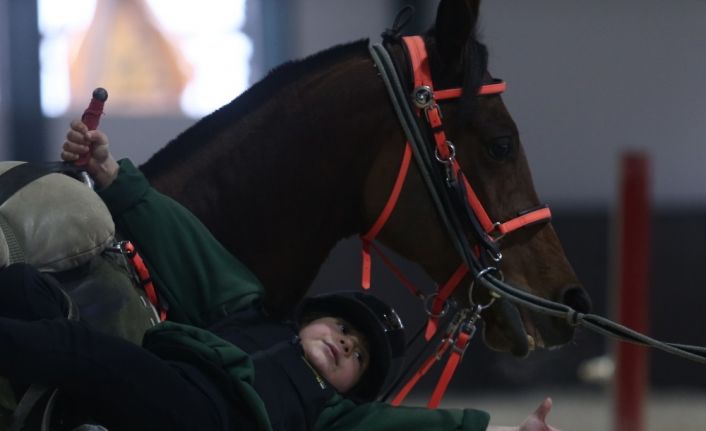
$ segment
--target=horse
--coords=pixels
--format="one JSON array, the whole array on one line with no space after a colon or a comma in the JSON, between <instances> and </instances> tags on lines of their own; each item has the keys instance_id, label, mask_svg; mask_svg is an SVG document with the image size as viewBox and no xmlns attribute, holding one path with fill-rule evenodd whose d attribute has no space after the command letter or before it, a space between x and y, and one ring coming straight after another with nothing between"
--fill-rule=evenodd
<instances>
[{"instance_id":1,"label":"horse","mask_svg":"<svg viewBox=\"0 0 706 431\"><path fill-rule=\"evenodd\" d=\"M264 285L269 308L283 311L303 297L332 248L342 239L368 232L386 203L405 150L405 137L365 39L331 48L302 60L285 63L231 102L207 116L176 137L140 167L155 188L177 200L195 214L227 248L255 273ZM519 210L540 205L518 131L499 94L475 95L488 76L486 47L475 36L480 0L441 0L434 27L425 36L435 88L464 87L461 100L441 101L445 131L456 147L458 161L492 220L511 220ZM433 280L442 285L454 272L460 261L425 186L419 166L412 164L392 215L376 239L401 256L419 264ZM498 239L503 257L499 267L506 281L536 295L586 311L591 301L575 275L550 222L527 227ZM524 356L535 346L550 348L567 343L573 337L573 327L565 321L525 310L500 299L482 314L484 342L492 349ZM407 63L400 45L390 44L391 54L399 65ZM458 289L454 294L460 303L469 303L468 290ZM471 286L472 275L466 275L460 285ZM469 230L466 239L472 244L479 242Z\"/></svg>"}]
</instances>

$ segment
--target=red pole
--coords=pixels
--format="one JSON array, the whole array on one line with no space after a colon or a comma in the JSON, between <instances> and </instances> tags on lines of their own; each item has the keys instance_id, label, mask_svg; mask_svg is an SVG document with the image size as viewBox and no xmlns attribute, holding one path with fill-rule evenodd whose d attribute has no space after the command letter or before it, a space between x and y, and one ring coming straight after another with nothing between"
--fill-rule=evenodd
<instances>
[{"instance_id":1,"label":"red pole","mask_svg":"<svg viewBox=\"0 0 706 431\"><path fill-rule=\"evenodd\" d=\"M649 159L644 153L631 152L623 155L621 162L620 197L620 209L618 215L618 279L617 318L622 324L643 333L648 331L649 307L650 223L651 213L649 194ZM647 349L630 343L618 342L616 347L615 412L615 431L644 431L644 408L648 383L648 364Z\"/></svg>"}]
</instances>

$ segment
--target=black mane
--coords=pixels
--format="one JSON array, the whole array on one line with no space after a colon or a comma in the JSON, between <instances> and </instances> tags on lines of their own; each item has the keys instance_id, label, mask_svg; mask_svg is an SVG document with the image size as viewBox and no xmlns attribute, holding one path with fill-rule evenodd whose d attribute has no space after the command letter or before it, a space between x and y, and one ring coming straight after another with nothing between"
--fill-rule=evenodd
<instances>
[{"instance_id":1,"label":"black mane","mask_svg":"<svg viewBox=\"0 0 706 431\"><path fill-rule=\"evenodd\" d=\"M198 148L192 143L205 142L212 140L216 134L225 127L236 122L260 103L269 99L282 87L301 78L312 71L330 66L355 53L367 54L369 39L363 39L354 42L338 45L322 51L300 60L286 62L270 71L264 78L227 104L201 119L181 133L140 167L143 172L148 176L161 166L169 165L184 160L185 154ZM168 146L169 152L165 151Z\"/></svg>"}]
</instances>

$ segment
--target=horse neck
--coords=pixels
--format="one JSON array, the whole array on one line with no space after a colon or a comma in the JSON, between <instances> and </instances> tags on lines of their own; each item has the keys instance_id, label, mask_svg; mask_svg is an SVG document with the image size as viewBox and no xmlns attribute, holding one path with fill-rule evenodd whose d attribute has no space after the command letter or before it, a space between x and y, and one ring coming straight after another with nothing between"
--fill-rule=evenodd
<instances>
[{"instance_id":1,"label":"horse neck","mask_svg":"<svg viewBox=\"0 0 706 431\"><path fill-rule=\"evenodd\" d=\"M297 301L307 290L330 251L338 241L365 228L361 210L364 186L370 167L391 134L399 133L382 85L369 58L358 56L285 85L217 135L213 140L201 144L187 156L175 158L188 161L158 172L151 168L159 161L150 161L147 173L154 186L183 204L199 217L221 242L261 279L268 294L268 301L273 308L283 309Z\"/></svg>"}]
</instances>

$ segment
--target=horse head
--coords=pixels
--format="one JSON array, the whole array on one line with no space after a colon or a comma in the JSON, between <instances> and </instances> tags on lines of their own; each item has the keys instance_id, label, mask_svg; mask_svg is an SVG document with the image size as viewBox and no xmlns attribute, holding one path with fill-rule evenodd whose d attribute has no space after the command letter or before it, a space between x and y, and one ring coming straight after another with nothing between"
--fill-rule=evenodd
<instances>
[{"instance_id":1,"label":"horse head","mask_svg":"<svg viewBox=\"0 0 706 431\"><path fill-rule=\"evenodd\" d=\"M285 312L304 296L330 252L340 240L369 230L382 210L394 185L404 146L404 134L365 40L331 48L305 59L282 65L239 97L186 130L140 167L155 187L188 207L236 257L255 273L264 286L269 308ZM514 123L499 95L474 96L489 75L486 70L487 52L475 35L479 1L444 0L440 3L435 29L425 36L436 88L463 87L463 98L441 102L446 135L454 142L458 162L493 221L506 221L520 211L539 204ZM439 283L443 283L460 263L418 169L413 163L396 207L378 238L402 255L418 263ZM545 298L566 303L585 311L588 301L562 251L561 246L550 224L541 224L513 232L498 242L504 256L500 268L508 282ZM528 333L536 344L559 345L570 339L573 331L568 324L517 309L501 299L483 313L486 339L491 347L524 355L528 350ZM399 65L406 62L402 47L397 45L390 48ZM488 301L487 292L473 288L474 302ZM456 289L460 300L468 302L467 289ZM468 229L466 241L477 242L478 238Z\"/></svg>"},{"instance_id":2,"label":"horse head","mask_svg":"<svg viewBox=\"0 0 706 431\"><path fill-rule=\"evenodd\" d=\"M526 156L520 142L518 131L499 94L478 95L480 86L491 80L487 67L487 51L476 35L479 0L441 0L435 26L424 37L429 54L429 62L435 90L461 86L464 95L459 99L440 102L446 136L453 143L456 159L491 221L502 222L516 218L521 211L541 205L534 188ZM501 252L502 260L488 264L510 284L540 297L566 304L579 311L588 312L590 299L581 286L550 223L543 222L516 230L501 237L497 235L490 238ZM419 263L440 284L446 283L462 262L435 208L418 165L412 164L394 212L377 238L385 244L405 257ZM515 306L505 299L494 300L488 292L473 286L473 276L467 274L454 294L460 303L469 305L469 294L474 304L493 304L481 313L484 324L484 338L488 347L522 356L535 347L549 347L565 344L573 337L573 328L568 322L538 314ZM371 197L366 216L371 224L387 198L378 185L370 183L368 191ZM399 149L390 149L377 162L377 173L399 163ZM480 245L477 235L468 227L464 239L475 246ZM405 62L401 47L391 49L398 63Z\"/></svg>"}]
</instances>

